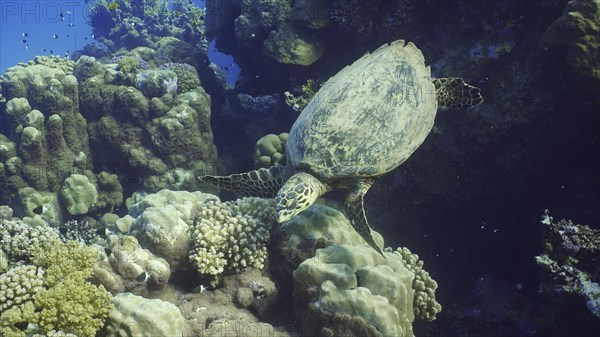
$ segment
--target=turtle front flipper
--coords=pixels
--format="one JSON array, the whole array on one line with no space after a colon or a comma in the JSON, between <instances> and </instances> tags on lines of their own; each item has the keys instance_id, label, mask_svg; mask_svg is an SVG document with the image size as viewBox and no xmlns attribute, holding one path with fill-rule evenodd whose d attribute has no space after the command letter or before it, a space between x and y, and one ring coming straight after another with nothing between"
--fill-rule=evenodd
<instances>
[{"instance_id":1,"label":"turtle front flipper","mask_svg":"<svg viewBox=\"0 0 600 337\"><path fill-rule=\"evenodd\" d=\"M197 177L202 181L230 191L243 196L253 196L267 198L273 198L284 184L291 174L292 170L284 166L275 166L268 168L262 168L244 173L228 175L229 176L218 176L208 175Z\"/></svg>"},{"instance_id":2,"label":"turtle front flipper","mask_svg":"<svg viewBox=\"0 0 600 337\"><path fill-rule=\"evenodd\" d=\"M355 185L350 187L346 199L345 211L348 219L353 227L370 246L380 254L385 257L381 249L374 240L371 233L371 229L368 223L364 209L364 196L374 181L371 179L360 179Z\"/></svg>"},{"instance_id":3,"label":"turtle front flipper","mask_svg":"<svg viewBox=\"0 0 600 337\"><path fill-rule=\"evenodd\" d=\"M436 96L439 106L457 109L475 106L483 102L483 98L481 95L481 91L479 88L469 85L461 78L436 78L432 80L436 90Z\"/></svg>"}]
</instances>

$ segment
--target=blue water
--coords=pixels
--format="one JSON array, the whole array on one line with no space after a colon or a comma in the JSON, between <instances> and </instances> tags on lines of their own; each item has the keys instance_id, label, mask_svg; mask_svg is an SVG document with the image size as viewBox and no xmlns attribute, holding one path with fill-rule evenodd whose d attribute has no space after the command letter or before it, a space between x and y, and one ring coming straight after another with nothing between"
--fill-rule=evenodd
<instances>
[{"instance_id":1,"label":"blue water","mask_svg":"<svg viewBox=\"0 0 600 337\"><path fill-rule=\"evenodd\" d=\"M95 43L91 28L88 24L87 19L88 8L92 1L88 3L84 1L42 1L20 0L0 0L0 74L4 74L8 68L20 62L26 62L39 55L56 55L70 58L74 51L80 49L86 44ZM221 69L228 84L233 85L238 77L240 69L234 62L232 57L217 50L212 40L209 49L209 59ZM205 8L205 0L194 0L193 4L201 8ZM25 32L29 36L22 36Z\"/></svg>"},{"instance_id":2,"label":"blue water","mask_svg":"<svg viewBox=\"0 0 600 337\"><path fill-rule=\"evenodd\" d=\"M88 5L81 1L11 1L1 0L0 5L0 69L3 74L7 68L21 62L25 62L32 59L38 55L51 55L68 56L85 44L93 41L90 27L87 23L87 13ZM23 37L22 33L27 33L28 37ZM52 38L55 33L59 38ZM64 20L60 20L62 12ZM22 40L28 40L24 44Z\"/></svg>"}]
</instances>

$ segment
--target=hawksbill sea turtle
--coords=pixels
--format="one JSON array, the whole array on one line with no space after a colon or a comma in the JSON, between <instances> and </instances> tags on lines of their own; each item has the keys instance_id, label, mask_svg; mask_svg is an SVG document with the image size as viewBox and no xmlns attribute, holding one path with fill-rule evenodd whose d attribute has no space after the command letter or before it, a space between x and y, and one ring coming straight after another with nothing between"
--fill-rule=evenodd
<instances>
[{"instance_id":1,"label":"hawksbill sea turtle","mask_svg":"<svg viewBox=\"0 0 600 337\"><path fill-rule=\"evenodd\" d=\"M413 43L397 40L365 55L339 72L327 81L303 110L291 128L286 144L286 166L275 166L227 176L201 175L200 180L242 195L274 198L278 223L285 221L309 207L322 195L332 190L340 188L346 189L345 213L353 227L371 247L383 255L382 250L373 240L363 206L364 195L377 178L401 165L421 144L432 129L438 106L454 108L471 107L481 103L483 99L478 88L468 85L460 78L433 78L421 52Z\"/></svg>"}]
</instances>

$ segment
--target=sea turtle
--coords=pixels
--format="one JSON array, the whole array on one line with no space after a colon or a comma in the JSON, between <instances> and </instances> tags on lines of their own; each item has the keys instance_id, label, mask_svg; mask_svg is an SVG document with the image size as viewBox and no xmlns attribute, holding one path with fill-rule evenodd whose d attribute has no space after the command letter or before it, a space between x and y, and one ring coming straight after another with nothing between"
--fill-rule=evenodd
<instances>
[{"instance_id":1,"label":"sea turtle","mask_svg":"<svg viewBox=\"0 0 600 337\"><path fill-rule=\"evenodd\" d=\"M318 197L336 188L346 188L345 213L353 227L376 251L383 255L381 249L373 240L363 207L363 198L375 179L399 166L411 155L424 140L432 128L438 105L455 108L475 106L483 101L479 89L469 85L459 78L444 78L432 79L421 52L414 44L400 40L384 45L373 52L365 55L339 72L327 81L303 110L291 128L286 144L287 166L276 166L228 176L200 176L200 180L240 194L274 198L278 222L283 222L309 207Z\"/></svg>"}]
</instances>

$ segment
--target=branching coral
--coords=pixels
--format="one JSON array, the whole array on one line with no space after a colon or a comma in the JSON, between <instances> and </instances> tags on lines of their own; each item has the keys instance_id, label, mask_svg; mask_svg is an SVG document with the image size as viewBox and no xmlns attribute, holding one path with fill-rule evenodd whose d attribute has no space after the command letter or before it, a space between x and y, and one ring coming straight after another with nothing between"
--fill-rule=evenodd
<instances>
[{"instance_id":1,"label":"branching coral","mask_svg":"<svg viewBox=\"0 0 600 337\"><path fill-rule=\"evenodd\" d=\"M428 272L423 269L424 262L419 259L418 255L411 253L406 247L400 247L393 253L400 257L405 267L415 274L412 286L415 292L413 304L413 309L416 316L429 321L435 320L436 316L441 310L441 305L436 301L435 292L438 286L437 282L431 278Z\"/></svg>"},{"instance_id":2,"label":"branching coral","mask_svg":"<svg viewBox=\"0 0 600 337\"><path fill-rule=\"evenodd\" d=\"M211 278L213 285L217 284L220 275L230 272L237 272L247 267L263 268L265 259L267 255L267 249L266 245L269 239L269 233L268 229L274 221L274 209L270 201L258 198L246 198L231 202L210 201L202 208L191 229L191 235L193 243L193 248L190 254L190 258L200 274Z\"/></svg>"},{"instance_id":3,"label":"branching coral","mask_svg":"<svg viewBox=\"0 0 600 337\"><path fill-rule=\"evenodd\" d=\"M92 275L96 254L94 250L74 241L62 242L55 239L45 247L33 245L32 265L19 264L0 276L0 299L2 299L0 307L0 331L3 336L23 337L34 332L50 336L62 333L71 333L81 337L93 337L104 322L112 307L112 296L102 287L97 287L86 280Z\"/></svg>"},{"instance_id":4,"label":"branching coral","mask_svg":"<svg viewBox=\"0 0 600 337\"><path fill-rule=\"evenodd\" d=\"M21 221L4 220L0 224L0 249L5 253L8 260L8 265L21 261L29 261L33 250L36 246L43 251L59 239L59 234L57 230L47 225L37 226L31 226Z\"/></svg>"},{"instance_id":5,"label":"branching coral","mask_svg":"<svg viewBox=\"0 0 600 337\"><path fill-rule=\"evenodd\" d=\"M552 294L573 294L584 298L588 309L595 317L600 317L600 270L598 262L598 251L600 251L600 231L583 225L575 224L569 220L555 221L546 209L542 222L545 226L544 237L545 241L543 253L535 257L537 264L543 269L545 278L541 285L542 291Z\"/></svg>"}]
</instances>

